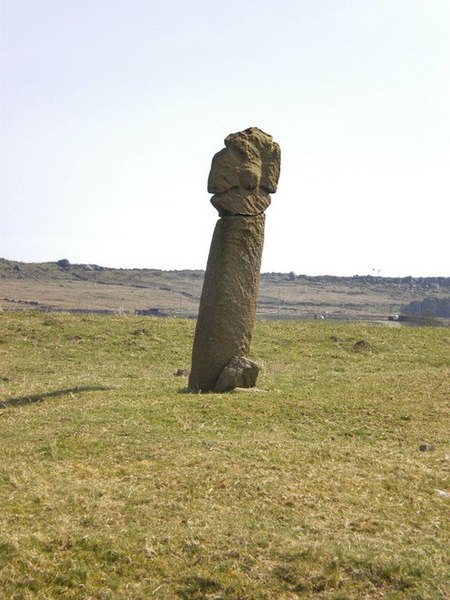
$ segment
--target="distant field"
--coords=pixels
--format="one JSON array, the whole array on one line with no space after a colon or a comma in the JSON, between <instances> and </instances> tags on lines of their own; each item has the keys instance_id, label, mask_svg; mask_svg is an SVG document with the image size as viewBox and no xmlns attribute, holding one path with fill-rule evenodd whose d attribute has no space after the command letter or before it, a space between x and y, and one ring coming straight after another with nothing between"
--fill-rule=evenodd
<instances>
[{"instance_id":1,"label":"distant field","mask_svg":"<svg viewBox=\"0 0 450 600\"><path fill-rule=\"evenodd\" d=\"M44 600L54 598L132 600L162 599L285 600L308 598L343 600L380 599L444 600L449 597L449 443L448 410L450 331L446 328L387 328L365 323L258 321L251 356L264 366L257 385L267 391L211 395L185 394L186 378L173 375L178 368L188 368L195 322L191 319L57 314L23 311L0 315L0 434L2 457L0 468L0 598Z\"/></svg>"},{"instance_id":2,"label":"distant field","mask_svg":"<svg viewBox=\"0 0 450 600\"><path fill-rule=\"evenodd\" d=\"M155 269L106 269L93 265L70 265L66 268L53 263L34 264L0 260L0 307L4 310L18 310L30 308L45 310L84 310L129 313L150 309L157 313L175 316L193 316L197 314L203 279L203 271L162 271ZM342 319L386 320L387 316L400 313L407 304L431 296L441 297L450 295L450 278L436 278L420 279L406 278L392 279L376 277L310 277L279 273L266 273L261 276L258 303L258 313L261 317L284 318L307 318L320 317Z\"/></svg>"}]
</instances>

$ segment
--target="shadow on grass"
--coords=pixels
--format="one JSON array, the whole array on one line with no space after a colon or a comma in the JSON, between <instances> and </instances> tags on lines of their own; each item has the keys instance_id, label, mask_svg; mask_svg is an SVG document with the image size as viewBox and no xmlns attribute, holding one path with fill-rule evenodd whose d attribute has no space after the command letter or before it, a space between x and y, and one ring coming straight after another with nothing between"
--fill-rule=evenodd
<instances>
[{"instance_id":1,"label":"shadow on grass","mask_svg":"<svg viewBox=\"0 0 450 600\"><path fill-rule=\"evenodd\" d=\"M10 400L0 401L0 409L15 406L22 406L43 401L45 399L58 397L66 395L86 392L111 390L111 387L99 386L77 386L77 387L62 389L35 395L31 395L8 399Z\"/></svg>"}]
</instances>

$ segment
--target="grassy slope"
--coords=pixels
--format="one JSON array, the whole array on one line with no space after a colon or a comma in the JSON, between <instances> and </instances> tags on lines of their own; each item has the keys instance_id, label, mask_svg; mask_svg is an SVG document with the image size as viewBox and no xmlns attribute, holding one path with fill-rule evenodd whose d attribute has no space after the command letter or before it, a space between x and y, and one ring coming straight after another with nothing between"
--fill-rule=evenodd
<instances>
[{"instance_id":1,"label":"grassy slope","mask_svg":"<svg viewBox=\"0 0 450 600\"><path fill-rule=\"evenodd\" d=\"M169 313L196 314L200 297L204 274L200 271L162 271L154 269L107 269L85 265L71 265L69 269L62 269L55 263L21 263L0 259L0 309L21 309L39 305L62 309L108 310L116 312L133 312L138 309L158 308ZM276 273L261 275L258 309L260 315L282 317L323 315L341 318L377 318L401 312L402 308L412 301L421 300L429 295L436 297L448 296L450 292L450 278L439 278L440 284L432 283L433 279L394 279L362 277L311 277L301 276L290 281L288 274Z\"/></svg>"},{"instance_id":2,"label":"grassy slope","mask_svg":"<svg viewBox=\"0 0 450 600\"><path fill-rule=\"evenodd\" d=\"M163 271L155 269L114 269L81 265L73 265L68 269L59 268L56 263L22 263L0 259L0 301L4 309L26 307L26 303L34 302L55 308L79 308L95 310L130 311L152 307L172 310L197 311L204 273L195 271Z\"/></svg>"},{"instance_id":3,"label":"grassy slope","mask_svg":"<svg viewBox=\"0 0 450 600\"><path fill-rule=\"evenodd\" d=\"M0 321L1 385L0 434L2 453L0 472L0 576L3 598L147 599L156 598L290 599L307 597L343 599L380 598L437 599L446 597L446 513L449 501L435 490L449 490L444 468L448 465L447 408L449 381L449 329L397 328L318 322L258 322L252 355L265 366L257 385L269 392L216 395L180 394L186 380L172 375L177 368L189 366L194 321L149 318L55 315L4 312ZM363 338L369 347L358 351L353 344ZM418 451L423 442L435 446L433 451Z\"/></svg>"}]
</instances>

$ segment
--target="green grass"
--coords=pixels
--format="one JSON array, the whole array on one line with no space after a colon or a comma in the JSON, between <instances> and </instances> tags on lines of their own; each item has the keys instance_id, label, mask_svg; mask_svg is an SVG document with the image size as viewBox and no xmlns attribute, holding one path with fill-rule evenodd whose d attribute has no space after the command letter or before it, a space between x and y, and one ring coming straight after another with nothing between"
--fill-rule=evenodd
<instances>
[{"instance_id":1,"label":"green grass","mask_svg":"<svg viewBox=\"0 0 450 600\"><path fill-rule=\"evenodd\" d=\"M257 385L267 392L195 395L182 393L187 379L173 376L176 369L189 367L195 321L146 318L54 315L5 312L0 318L1 449L0 478L0 597L7 599L172 599L281 599L308 598L341 599L446 599L448 592L448 499L435 490L449 491L448 399L450 334L447 328L399 328L319 322L257 322L251 356L264 366ZM421 443L435 448L420 452Z\"/></svg>"}]
</instances>

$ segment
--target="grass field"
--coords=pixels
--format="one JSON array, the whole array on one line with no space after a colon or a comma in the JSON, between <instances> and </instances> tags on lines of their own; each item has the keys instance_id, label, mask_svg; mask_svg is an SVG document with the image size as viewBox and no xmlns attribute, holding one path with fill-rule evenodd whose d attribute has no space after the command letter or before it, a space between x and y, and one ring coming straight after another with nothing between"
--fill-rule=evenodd
<instances>
[{"instance_id":1,"label":"grass field","mask_svg":"<svg viewBox=\"0 0 450 600\"><path fill-rule=\"evenodd\" d=\"M7 599L281 599L310 598L350 600L373 598L430 600L448 598L448 554L449 465L448 412L450 330L446 328L387 328L375 325L326 322L257 322L251 356L263 365L256 392L196 395L183 393L187 379L173 375L178 368L188 368L195 321L117 316L88 316L7 311L0 316L0 434L2 457L0 469L0 597Z\"/></svg>"}]
</instances>

